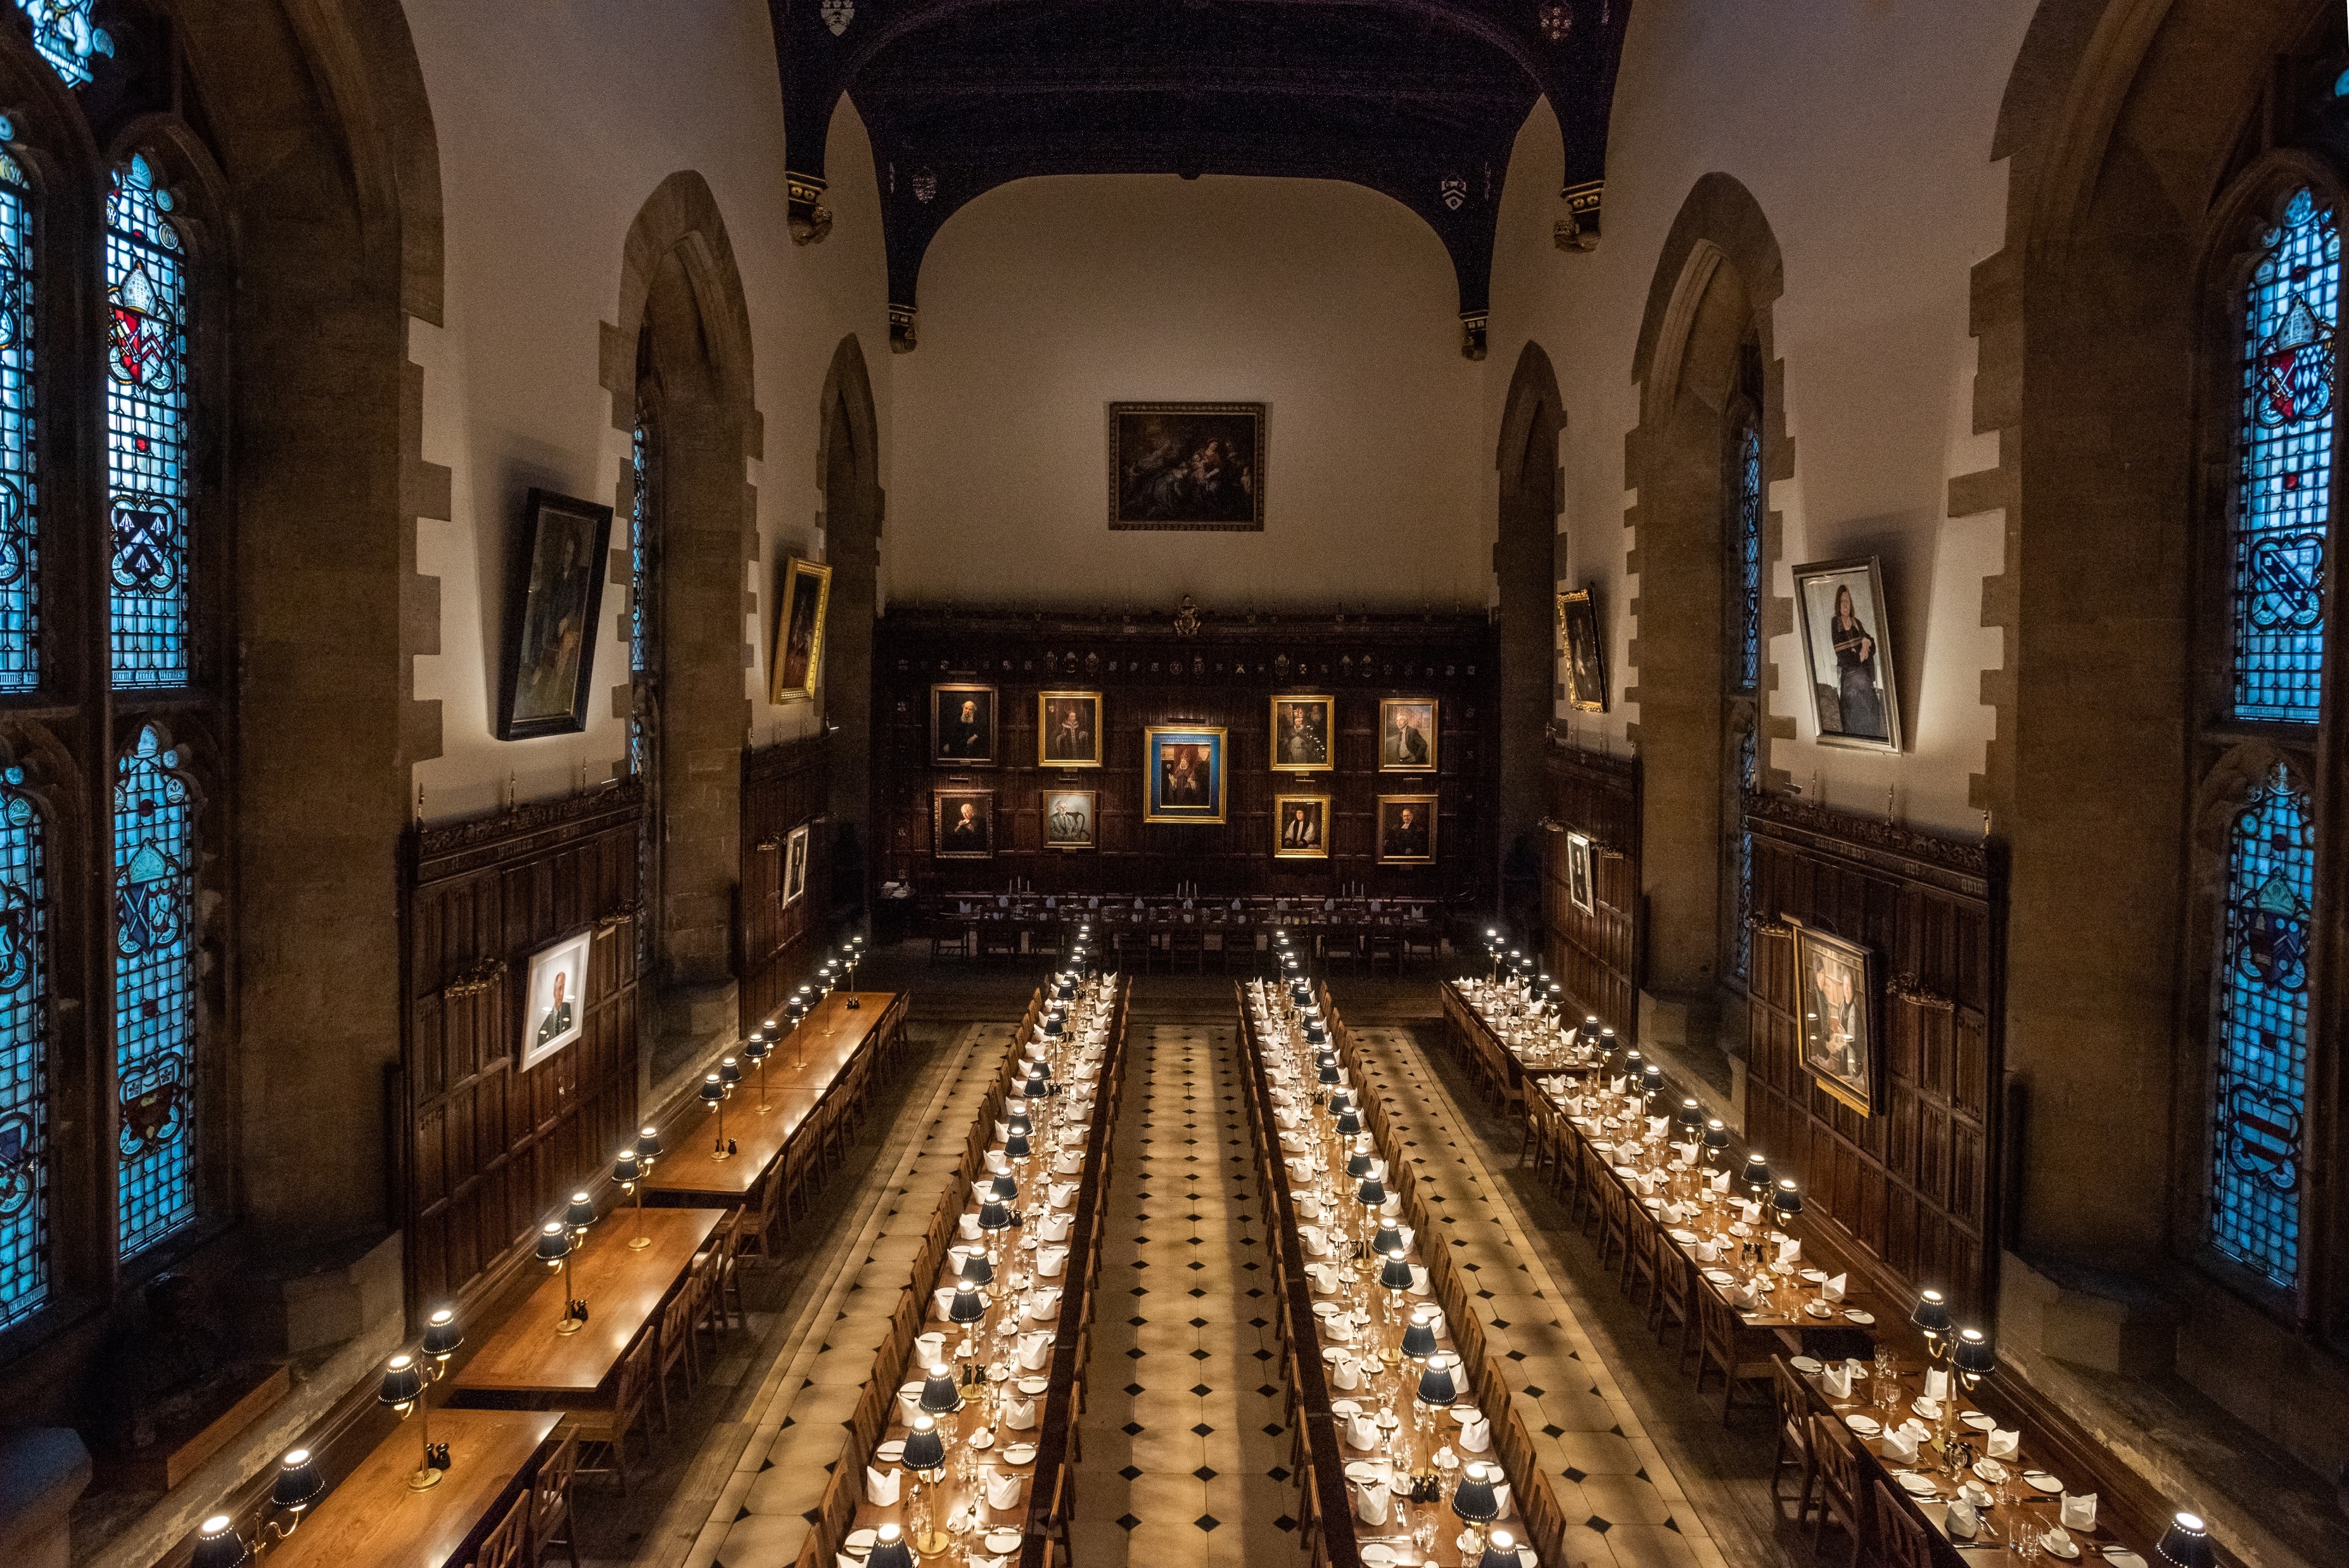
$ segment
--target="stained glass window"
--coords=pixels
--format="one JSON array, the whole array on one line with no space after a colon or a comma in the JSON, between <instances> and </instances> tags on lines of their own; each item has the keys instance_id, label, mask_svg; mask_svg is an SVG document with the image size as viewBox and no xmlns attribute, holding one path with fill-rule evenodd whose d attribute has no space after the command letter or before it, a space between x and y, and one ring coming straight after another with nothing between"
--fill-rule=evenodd
<instances>
[{"instance_id":1,"label":"stained glass window","mask_svg":"<svg viewBox=\"0 0 2349 1568\"><path fill-rule=\"evenodd\" d=\"M20 167L0 153L0 691L26 691L38 685L37 494L34 457L34 362L35 279L29 192Z\"/></svg>"},{"instance_id":2,"label":"stained glass window","mask_svg":"<svg viewBox=\"0 0 2349 1568\"><path fill-rule=\"evenodd\" d=\"M2308 953L2315 877L2315 840L2306 801L2280 769L2255 792L2233 825L2228 860L2222 967L2218 980L2211 1195L2211 1231L2219 1249L2282 1286L2294 1285L2299 1272L2303 1137L2309 1046Z\"/></svg>"},{"instance_id":3,"label":"stained glass window","mask_svg":"<svg viewBox=\"0 0 2349 1568\"><path fill-rule=\"evenodd\" d=\"M118 764L113 805L115 903L114 1020L120 1121L118 1225L121 1254L128 1258L193 1219L196 1014L195 959L191 938L195 842L194 803L158 729L148 724Z\"/></svg>"},{"instance_id":4,"label":"stained glass window","mask_svg":"<svg viewBox=\"0 0 2349 1568\"><path fill-rule=\"evenodd\" d=\"M106 271L109 314L108 354L108 464L111 580L111 666L117 688L182 686L189 682L189 533L187 279L181 242L169 218L171 202L145 159L135 156L114 178L108 206Z\"/></svg>"},{"instance_id":5,"label":"stained glass window","mask_svg":"<svg viewBox=\"0 0 2349 1568\"><path fill-rule=\"evenodd\" d=\"M2292 198L2279 224L2265 233L2246 293L2236 517L2232 543L2232 639L2234 708L2240 718L2314 724L2319 719L2326 608L2323 591L2334 440L2334 334L2339 305L2341 262L2336 214L2303 188Z\"/></svg>"},{"instance_id":6,"label":"stained glass window","mask_svg":"<svg viewBox=\"0 0 2349 1568\"><path fill-rule=\"evenodd\" d=\"M1737 435L1735 459L1737 549L1740 598L1736 675L1737 690L1750 691L1758 688L1762 650L1761 617L1763 521L1765 503L1762 438L1758 424L1750 416L1741 423Z\"/></svg>"},{"instance_id":7,"label":"stained glass window","mask_svg":"<svg viewBox=\"0 0 2349 1568\"><path fill-rule=\"evenodd\" d=\"M1752 722L1747 722L1738 733L1736 779L1739 794L1733 830L1733 872L1737 904L1731 940L1732 974L1741 980L1749 974L1752 938L1750 922L1753 912L1753 836L1744 813L1744 797L1756 788L1758 756L1756 732Z\"/></svg>"},{"instance_id":8,"label":"stained glass window","mask_svg":"<svg viewBox=\"0 0 2349 1568\"><path fill-rule=\"evenodd\" d=\"M78 86L92 80L94 58L113 57L115 46L108 34L90 21L94 0L16 0L17 7L30 18L35 47L68 86Z\"/></svg>"},{"instance_id":9,"label":"stained glass window","mask_svg":"<svg viewBox=\"0 0 2349 1568\"><path fill-rule=\"evenodd\" d=\"M648 493L646 424L640 406L633 425L629 524L631 586L630 612L630 670L639 677L647 670L645 594L647 590L647 566Z\"/></svg>"},{"instance_id":10,"label":"stained glass window","mask_svg":"<svg viewBox=\"0 0 2349 1568\"><path fill-rule=\"evenodd\" d=\"M42 818L23 788L22 769L0 769L0 1328L16 1322L38 1309L48 1297L47 1095L47 908Z\"/></svg>"}]
</instances>

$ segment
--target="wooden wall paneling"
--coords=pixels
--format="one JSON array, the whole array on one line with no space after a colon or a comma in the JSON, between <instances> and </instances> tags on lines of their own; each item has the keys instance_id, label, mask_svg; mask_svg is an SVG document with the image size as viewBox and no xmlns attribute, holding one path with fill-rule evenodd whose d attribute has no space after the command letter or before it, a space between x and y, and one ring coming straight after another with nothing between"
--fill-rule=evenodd
<instances>
[{"instance_id":1,"label":"wooden wall paneling","mask_svg":"<svg viewBox=\"0 0 2349 1568\"><path fill-rule=\"evenodd\" d=\"M1598 1016L1627 1044L1637 1044L1639 992L1644 934L1640 871L1640 774L1639 762L1564 746L1553 740L1547 758L1547 809L1544 839L1544 960L1575 1014ZM1568 833L1578 832L1592 839L1596 852L1595 916L1575 909L1568 892Z\"/></svg>"},{"instance_id":2,"label":"wooden wall paneling","mask_svg":"<svg viewBox=\"0 0 2349 1568\"><path fill-rule=\"evenodd\" d=\"M1747 1112L1750 1136L1775 1160L1798 1165L1809 1211L1844 1233L1889 1292L1904 1300L1926 1285L1945 1289L1964 1314L1986 1321L1994 1308L2000 1220L2001 1120L1993 1088L2004 1076L1998 1033L2002 878L1988 846L1930 836L1775 797L1753 797L1747 819L1755 839L1754 954L1748 1033ZM1864 1115L1819 1091L1801 1064L1792 920L1867 946L1877 955L1883 1053L1876 1115Z\"/></svg>"},{"instance_id":3,"label":"wooden wall paneling","mask_svg":"<svg viewBox=\"0 0 2349 1568\"><path fill-rule=\"evenodd\" d=\"M1178 882L1196 882L1206 894L1320 898L1358 883L1373 898L1490 900L1496 861L1488 805L1495 682L1493 628L1485 615L1208 618L1194 635L1178 634L1167 616L1069 617L895 608L881 621L876 640L875 874L926 894L999 892L1016 877L1050 895L1171 894ZM1228 730L1226 822L1221 826L1143 823L1143 728L1166 722L1213 724ZM998 688L997 766L957 770L931 767L927 691L931 684L977 681ZM1103 691L1104 766L1073 771L1037 766L1037 694L1061 689ZM1271 773L1270 697L1285 691L1337 697L1332 770L1306 775ZM1421 695L1439 700L1437 774L1378 773L1379 699ZM931 852L933 789L966 785L996 794L996 855L986 860L936 860ZM1374 803L1381 794L1438 794L1437 865L1385 867L1375 864ZM1331 795L1328 860L1275 860L1271 798L1286 792ZM1042 848L1042 794L1064 788L1097 791L1096 849L1050 852Z\"/></svg>"},{"instance_id":4,"label":"wooden wall paneling","mask_svg":"<svg viewBox=\"0 0 2349 1568\"><path fill-rule=\"evenodd\" d=\"M590 1177L635 1124L638 1021L635 942L636 836L644 805L639 786L626 782L591 794L529 806L472 822L411 832L403 908L407 966L402 1064L406 1246L409 1301L419 1312L473 1288L574 1185ZM525 1075L520 1071L523 994L532 951L582 929L594 931L582 1038Z\"/></svg>"},{"instance_id":5,"label":"wooden wall paneling","mask_svg":"<svg viewBox=\"0 0 2349 1568\"><path fill-rule=\"evenodd\" d=\"M791 992L802 981L811 953L822 944L827 926L832 890L830 822L824 816L830 784L827 742L819 735L744 753L742 766L740 893L738 898L740 1026L746 1032L788 1002ZM805 894L786 908L781 899L789 835L800 826L810 826L810 849Z\"/></svg>"}]
</instances>

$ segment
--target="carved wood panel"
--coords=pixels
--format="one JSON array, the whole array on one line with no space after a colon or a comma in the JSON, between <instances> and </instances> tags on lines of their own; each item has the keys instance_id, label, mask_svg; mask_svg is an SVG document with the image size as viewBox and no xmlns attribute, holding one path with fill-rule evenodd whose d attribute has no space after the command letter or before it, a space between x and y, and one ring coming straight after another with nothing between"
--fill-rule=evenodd
<instances>
[{"instance_id":1,"label":"carved wood panel","mask_svg":"<svg viewBox=\"0 0 2349 1568\"><path fill-rule=\"evenodd\" d=\"M1371 896L1435 899L1490 893L1494 857L1487 784L1495 709L1494 635L1485 616L1208 618L1194 634L1177 634L1165 617L1076 618L894 611L880 623L876 650L875 788L877 873L928 893L1001 890L1015 877L1046 894L1171 893L1178 882L1195 882L1207 893L1320 898L1358 883ZM1143 820L1144 727L1183 722L1228 729L1228 796L1225 825L1145 825ZM951 681L979 681L998 688L998 766L957 770L930 766L928 686ZM1062 689L1104 691L1104 766L1077 771L1037 767L1038 692ZM1335 695L1334 769L1309 774L1272 774L1269 700L1277 691ZM996 792L996 855L984 860L936 860L932 854L932 790L951 785ZM1378 773L1380 698L1427 696L1439 700L1437 774ZM1437 864L1426 867L1378 866L1374 851L1377 795L1438 794ZM1273 795L1289 793L1330 794L1329 859L1274 859ZM1097 849L1043 849L1042 794L1061 789L1098 791Z\"/></svg>"},{"instance_id":2,"label":"carved wood panel","mask_svg":"<svg viewBox=\"0 0 2349 1568\"><path fill-rule=\"evenodd\" d=\"M746 753L742 762L740 890L738 917L742 963L739 990L740 1027L747 1031L787 1002L791 988L803 981L811 952L823 940L832 895L832 824L823 817L830 784L824 741L811 738ZM790 834L800 826L809 826L809 861L803 895L783 905L784 882Z\"/></svg>"},{"instance_id":3,"label":"carved wood panel","mask_svg":"<svg viewBox=\"0 0 2349 1568\"><path fill-rule=\"evenodd\" d=\"M1995 944L2004 886L1986 846L1940 839L1771 797L1756 797L1748 810L1754 838L1755 935L1749 1024L1747 1136L1776 1163L1790 1164L1806 1185L1806 1210L1846 1231L1887 1289L1904 1300L1924 1286L1946 1290L1963 1316L1987 1321L1996 1294L1997 1192L2000 980ZM1880 980L1881 1067L1875 1115L1866 1116L1819 1090L1801 1064L1794 937L1787 918L1870 948Z\"/></svg>"},{"instance_id":4,"label":"carved wood panel","mask_svg":"<svg viewBox=\"0 0 2349 1568\"><path fill-rule=\"evenodd\" d=\"M462 1295L616 1149L635 1126L639 1037L634 930L640 789L627 783L586 797L531 806L481 821L412 833L406 903L408 996L403 1068L406 1143L399 1164L405 1199L409 1300L416 1312ZM529 956L552 940L585 929L595 931L580 1040L525 1073L520 1070Z\"/></svg>"},{"instance_id":5,"label":"carved wood panel","mask_svg":"<svg viewBox=\"0 0 2349 1568\"><path fill-rule=\"evenodd\" d=\"M1636 1044L1644 907L1640 888L1640 774L1637 759L1618 759L1552 743L1547 759L1548 826L1553 829L1544 835L1544 961L1553 980L1561 984L1572 1015L1596 1015L1627 1044ZM1594 842L1596 913L1586 913L1574 906L1568 888L1569 832L1579 832Z\"/></svg>"}]
</instances>

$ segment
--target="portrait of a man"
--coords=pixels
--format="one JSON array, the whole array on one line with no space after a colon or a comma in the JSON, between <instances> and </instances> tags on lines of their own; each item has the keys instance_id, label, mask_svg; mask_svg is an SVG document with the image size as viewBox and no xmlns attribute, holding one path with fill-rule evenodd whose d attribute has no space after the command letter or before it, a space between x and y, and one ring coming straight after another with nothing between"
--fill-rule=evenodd
<instances>
[{"instance_id":1,"label":"portrait of a man","mask_svg":"<svg viewBox=\"0 0 2349 1568\"><path fill-rule=\"evenodd\" d=\"M1800 925L1796 930L1796 973L1801 1016L1802 1059L1805 1068L1825 1092L1864 1114L1872 1114L1875 1059L1871 959L1866 949Z\"/></svg>"},{"instance_id":2,"label":"portrait of a man","mask_svg":"<svg viewBox=\"0 0 2349 1568\"><path fill-rule=\"evenodd\" d=\"M1111 528L1260 530L1264 523L1265 404L1118 403L1110 406Z\"/></svg>"},{"instance_id":3,"label":"portrait of a man","mask_svg":"<svg viewBox=\"0 0 2349 1568\"><path fill-rule=\"evenodd\" d=\"M1438 703L1434 699L1383 699L1381 703L1380 772L1434 772L1438 769L1436 728Z\"/></svg>"},{"instance_id":4,"label":"portrait of a man","mask_svg":"<svg viewBox=\"0 0 2349 1568\"><path fill-rule=\"evenodd\" d=\"M1102 766L1101 719L1102 695L1099 691L1044 691L1039 697L1039 766L1064 768L1088 768Z\"/></svg>"},{"instance_id":5,"label":"portrait of a man","mask_svg":"<svg viewBox=\"0 0 2349 1568\"><path fill-rule=\"evenodd\" d=\"M1274 772L1304 773L1331 768L1335 699L1328 696L1275 696L1271 701L1272 766Z\"/></svg>"},{"instance_id":6,"label":"portrait of a man","mask_svg":"<svg viewBox=\"0 0 2349 1568\"><path fill-rule=\"evenodd\" d=\"M1580 711L1601 712L1608 711L1609 695L1604 644L1598 619L1593 588L1588 587L1557 595L1558 636L1565 670L1565 684L1568 703Z\"/></svg>"},{"instance_id":7,"label":"portrait of a man","mask_svg":"<svg viewBox=\"0 0 2349 1568\"><path fill-rule=\"evenodd\" d=\"M611 509L533 489L528 495L521 565L509 612L501 739L513 740L584 730L611 515Z\"/></svg>"},{"instance_id":8,"label":"portrait of a man","mask_svg":"<svg viewBox=\"0 0 2349 1568\"><path fill-rule=\"evenodd\" d=\"M791 831L786 844L782 889L782 903L786 909L805 894L811 832L808 825L802 824Z\"/></svg>"},{"instance_id":9,"label":"portrait of a man","mask_svg":"<svg viewBox=\"0 0 2349 1568\"><path fill-rule=\"evenodd\" d=\"M1435 858L1436 809L1438 798L1433 795L1384 795L1378 797L1377 820L1377 862L1391 865L1432 864Z\"/></svg>"},{"instance_id":10,"label":"portrait of a man","mask_svg":"<svg viewBox=\"0 0 2349 1568\"><path fill-rule=\"evenodd\" d=\"M1275 857L1326 859L1330 857L1327 839L1330 796L1323 794L1276 794L1274 803Z\"/></svg>"},{"instance_id":11,"label":"portrait of a man","mask_svg":"<svg viewBox=\"0 0 2349 1568\"><path fill-rule=\"evenodd\" d=\"M814 699L820 679L823 637L832 567L792 556L785 565L775 646L771 661L771 701L777 703Z\"/></svg>"},{"instance_id":12,"label":"portrait of a man","mask_svg":"<svg viewBox=\"0 0 2349 1568\"><path fill-rule=\"evenodd\" d=\"M1049 791L1044 794L1042 805L1044 846L1049 849L1088 849L1095 847L1096 791Z\"/></svg>"},{"instance_id":13,"label":"portrait of a man","mask_svg":"<svg viewBox=\"0 0 2349 1568\"><path fill-rule=\"evenodd\" d=\"M1865 749L1899 751L1899 719L1880 565L1873 558L1799 566L1794 573L1804 627L1804 642L1812 680L1815 716L1821 743Z\"/></svg>"},{"instance_id":14,"label":"portrait of a man","mask_svg":"<svg viewBox=\"0 0 2349 1568\"><path fill-rule=\"evenodd\" d=\"M1146 823L1224 822L1226 794L1225 757L1227 732L1221 727L1154 725L1145 729Z\"/></svg>"},{"instance_id":15,"label":"portrait of a man","mask_svg":"<svg viewBox=\"0 0 2349 1568\"><path fill-rule=\"evenodd\" d=\"M940 791L934 794L934 853L937 858L989 858L994 851L994 813L992 791Z\"/></svg>"},{"instance_id":16,"label":"portrait of a man","mask_svg":"<svg viewBox=\"0 0 2349 1568\"><path fill-rule=\"evenodd\" d=\"M1585 915L1596 915L1595 885L1595 847L1592 840L1580 833L1569 833L1567 837L1567 858L1569 903Z\"/></svg>"},{"instance_id":17,"label":"portrait of a man","mask_svg":"<svg viewBox=\"0 0 2349 1568\"><path fill-rule=\"evenodd\" d=\"M586 1003L585 984L593 943L592 932L583 931L543 948L531 958L527 970L522 1044L522 1065L525 1070L562 1050L583 1033Z\"/></svg>"},{"instance_id":18,"label":"portrait of a man","mask_svg":"<svg viewBox=\"0 0 2349 1568\"><path fill-rule=\"evenodd\" d=\"M996 689L990 686L966 684L943 684L931 687L933 763L941 766L993 766L996 761Z\"/></svg>"}]
</instances>

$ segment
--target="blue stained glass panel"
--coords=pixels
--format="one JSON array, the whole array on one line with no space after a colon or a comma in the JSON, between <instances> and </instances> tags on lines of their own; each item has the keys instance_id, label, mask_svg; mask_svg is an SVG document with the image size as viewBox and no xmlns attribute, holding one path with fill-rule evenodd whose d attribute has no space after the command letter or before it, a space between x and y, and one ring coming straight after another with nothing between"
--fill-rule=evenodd
<instances>
[{"instance_id":1,"label":"blue stained glass panel","mask_svg":"<svg viewBox=\"0 0 2349 1568\"><path fill-rule=\"evenodd\" d=\"M2256 791L2232 827L2227 872L2224 950L2218 982L2211 1196L2212 1238L2219 1249L2282 1288L2295 1284L2300 1266L2304 1123L2309 1059L2308 957L2314 892L2315 837L2306 801L2280 770Z\"/></svg>"},{"instance_id":2,"label":"blue stained glass panel","mask_svg":"<svg viewBox=\"0 0 2349 1568\"><path fill-rule=\"evenodd\" d=\"M91 19L94 0L16 0L17 6L30 20L35 47L68 86L80 86L92 79L95 58L113 57L114 42L105 31L94 26Z\"/></svg>"},{"instance_id":3,"label":"blue stained glass panel","mask_svg":"<svg viewBox=\"0 0 2349 1568\"><path fill-rule=\"evenodd\" d=\"M109 320L108 353L108 468L110 540L111 666L116 688L175 687L189 682L189 533L187 280L181 243L168 217L171 197L156 186L151 165L136 155L116 176L109 197L106 263Z\"/></svg>"},{"instance_id":4,"label":"blue stained glass panel","mask_svg":"<svg viewBox=\"0 0 2349 1568\"><path fill-rule=\"evenodd\" d=\"M1765 504L1762 437L1757 424L1749 420L1738 431L1735 459L1740 601L1737 690L1752 691L1758 687L1762 651L1761 614L1763 522Z\"/></svg>"},{"instance_id":5,"label":"blue stained glass panel","mask_svg":"<svg viewBox=\"0 0 2349 1568\"><path fill-rule=\"evenodd\" d=\"M119 1106L118 1218L120 1253L127 1258L154 1244L195 1217L194 1147L196 1016L195 968L191 939L195 841L194 802L158 729L148 724L118 765L113 805L115 917L114 1010L117 1083Z\"/></svg>"},{"instance_id":6,"label":"blue stained glass panel","mask_svg":"<svg viewBox=\"0 0 2349 1568\"><path fill-rule=\"evenodd\" d=\"M20 167L0 153L0 691L23 691L36 689L39 681L38 626L37 489L34 458L35 400L34 358L35 277L30 196Z\"/></svg>"},{"instance_id":7,"label":"blue stained glass panel","mask_svg":"<svg viewBox=\"0 0 2349 1568\"><path fill-rule=\"evenodd\" d=\"M642 675L647 668L645 596L647 589L647 534L648 524L647 433L641 407L633 424L629 534L631 581L630 617L630 667L633 674Z\"/></svg>"},{"instance_id":8,"label":"blue stained glass panel","mask_svg":"<svg viewBox=\"0 0 2349 1568\"><path fill-rule=\"evenodd\" d=\"M1732 936L1732 961L1733 977L1743 979L1750 973L1753 904L1753 836L1744 821L1743 795L1756 788L1758 759L1757 739L1754 728L1750 723L1741 731L1738 740L1737 780L1741 792L1738 821L1734 833L1734 870L1737 904L1735 922Z\"/></svg>"},{"instance_id":9,"label":"blue stained glass panel","mask_svg":"<svg viewBox=\"0 0 2349 1568\"><path fill-rule=\"evenodd\" d=\"M0 1328L20 1321L47 1303L50 1282L47 1241L48 1160L47 1110L47 932L42 820L32 800L23 793L21 768L0 769Z\"/></svg>"},{"instance_id":10,"label":"blue stained glass panel","mask_svg":"<svg viewBox=\"0 0 2349 1568\"><path fill-rule=\"evenodd\" d=\"M2244 299L2246 345L2241 374L2236 519L2231 546L2234 710L2239 718L2313 724L2319 722L2326 615L2324 589L2334 441L2334 340L2342 278L2337 215L2303 189L2292 198L2279 224L2266 233Z\"/></svg>"}]
</instances>

